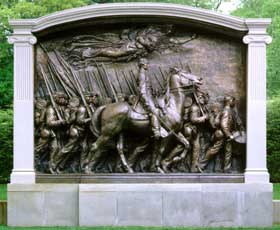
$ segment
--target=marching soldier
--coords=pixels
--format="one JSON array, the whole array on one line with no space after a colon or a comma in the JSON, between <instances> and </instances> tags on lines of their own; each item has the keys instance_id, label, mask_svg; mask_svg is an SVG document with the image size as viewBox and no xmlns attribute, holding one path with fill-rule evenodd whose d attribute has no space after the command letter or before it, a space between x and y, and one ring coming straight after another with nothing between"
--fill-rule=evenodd
<instances>
[{"instance_id":1,"label":"marching soldier","mask_svg":"<svg viewBox=\"0 0 280 230\"><path fill-rule=\"evenodd\" d=\"M192 139L191 143L192 147L192 157L191 168L191 172L198 172L198 163L201 150L200 142L200 138L202 135L202 129L203 129L202 125L207 121L209 117L207 112L206 105L208 102L209 97L208 94L206 94L200 91L196 91L195 93L194 91L194 98L196 102L197 103L193 103L190 109L190 116L189 114L190 123L188 128Z\"/></svg>"},{"instance_id":2,"label":"marching soldier","mask_svg":"<svg viewBox=\"0 0 280 230\"><path fill-rule=\"evenodd\" d=\"M51 137L51 133L46 126L45 121L46 115L47 101L43 99L39 98L35 100L35 125L36 129L35 130L35 134L38 138L38 142L36 143L35 150L35 157L36 165L38 165L42 162L40 162L41 158L40 153L45 149L47 149L49 141Z\"/></svg>"},{"instance_id":3,"label":"marching soldier","mask_svg":"<svg viewBox=\"0 0 280 230\"><path fill-rule=\"evenodd\" d=\"M46 111L46 124L52 134L52 140L50 144L51 152L50 150L49 169L52 174L55 174L55 159L61 143L63 130L61 130L61 128L65 128L67 123L67 121L69 118L69 114L67 109L68 99L67 95L61 92L58 92L53 95L54 96L54 100L56 104L53 105L49 105Z\"/></svg>"},{"instance_id":4,"label":"marching soldier","mask_svg":"<svg viewBox=\"0 0 280 230\"><path fill-rule=\"evenodd\" d=\"M241 121L237 115L235 111L235 98L231 96L224 96L224 107L222 112L217 111L211 116L214 116L210 119L210 123L215 130L213 137L213 144L208 149L204 158L201 162L199 166L199 171L203 172L209 161L211 159L222 149L223 145L225 150L224 157L224 172L229 173L231 169L232 149L232 142L235 138L234 131L244 131L244 127L242 125Z\"/></svg>"},{"instance_id":5,"label":"marching soldier","mask_svg":"<svg viewBox=\"0 0 280 230\"><path fill-rule=\"evenodd\" d=\"M212 142L211 146L208 148L204 157L199 164L198 168L200 172L204 172L203 171L206 167L211 159L213 158L219 153L223 146L225 137L222 130L221 126L221 122L222 114L220 107L218 104L214 104L211 109L211 111L209 115L209 122L211 127L214 131L214 132L211 138L211 142Z\"/></svg>"}]
</instances>

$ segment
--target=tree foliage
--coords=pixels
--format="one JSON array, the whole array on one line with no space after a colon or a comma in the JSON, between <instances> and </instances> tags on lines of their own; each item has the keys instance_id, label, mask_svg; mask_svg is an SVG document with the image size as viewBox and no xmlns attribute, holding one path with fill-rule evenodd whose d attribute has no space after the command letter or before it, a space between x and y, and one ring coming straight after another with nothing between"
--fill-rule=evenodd
<instances>
[{"instance_id":1,"label":"tree foliage","mask_svg":"<svg viewBox=\"0 0 280 230\"><path fill-rule=\"evenodd\" d=\"M12 167L12 161L13 137L13 133L12 114L12 108L4 110L0 110L0 173L0 183L7 182L9 179Z\"/></svg>"},{"instance_id":2,"label":"tree foliage","mask_svg":"<svg viewBox=\"0 0 280 230\"><path fill-rule=\"evenodd\" d=\"M273 42L268 46L267 53L267 61L268 65L267 72L267 82L268 96L271 98L280 95L280 0L242 0L239 8L233 12L234 15L242 17L253 18L272 18L272 23L268 29L268 33L273 37Z\"/></svg>"},{"instance_id":3,"label":"tree foliage","mask_svg":"<svg viewBox=\"0 0 280 230\"><path fill-rule=\"evenodd\" d=\"M273 182L279 182L280 180L280 114L280 97L279 97L268 101L268 109L267 130L267 151L268 155L267 159L268 167L270 174L272 183Z\"/></svg>"}]
</instances>

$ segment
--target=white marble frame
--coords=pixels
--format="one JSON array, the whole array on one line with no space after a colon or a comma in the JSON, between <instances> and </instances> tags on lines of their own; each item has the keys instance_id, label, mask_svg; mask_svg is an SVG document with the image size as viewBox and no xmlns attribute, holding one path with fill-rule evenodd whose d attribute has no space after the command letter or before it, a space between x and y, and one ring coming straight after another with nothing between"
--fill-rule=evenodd
<instances>
[{"instance_id":1,"label":"white marble frame","mask_svg":"<svg viewBox=\"0 0 280 230\"><path fill-rule=\"evenodd\" d=\"M266 164L266 45L272 41L271 37L266 33L266 29L272 21L269 19L245 19L224 15L211 11L196 8L173 4L155 3L117 3L111 4L94 5L62 11L36 19L14 20L10 20L10 24L14 30L13 35L8 38L9 42L14 45L14 165L11 177L11 184L31 184L35 183L34 159L34 118L33 109L34 91L33 87L34 71L34 49L33 47L36 42L36 38L33 33L49 29L54 26L63 25L64 23L75 22L80 20L108 16L154 16L171 17L179 19L187 19L212 25L231 29L237 32L247 32L247 34L243 39L243 43L248 44L247 79L247 157L247 162L245 176L245 183L269 183L269 176Z\"/></svg>"}]
</instances>

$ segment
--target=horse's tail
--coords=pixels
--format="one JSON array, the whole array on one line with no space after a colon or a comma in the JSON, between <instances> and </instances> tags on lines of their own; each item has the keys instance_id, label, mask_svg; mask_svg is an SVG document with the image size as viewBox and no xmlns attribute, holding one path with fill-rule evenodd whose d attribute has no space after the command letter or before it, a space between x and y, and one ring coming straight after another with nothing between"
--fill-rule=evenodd
<instances>
[{"instance_id":1,"label":"horse's tail","mask_svg":"<svg viewBox=\"0 0 280 230\"><path fill-rule=\"evenodd\" d=\"M90 129L95 136L98 137L101 135L101 126L100 117L103 111L106 107L106 105L105 105L98 107L94 112L92 116L90 125Z\"/></svg>"}]
</instances>

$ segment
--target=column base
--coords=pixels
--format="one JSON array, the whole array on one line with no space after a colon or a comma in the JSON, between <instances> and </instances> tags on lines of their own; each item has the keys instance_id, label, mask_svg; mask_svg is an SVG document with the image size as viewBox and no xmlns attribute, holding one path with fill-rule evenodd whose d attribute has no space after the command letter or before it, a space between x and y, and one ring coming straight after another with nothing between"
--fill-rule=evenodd
<instances>
[{"instance_id":1,"label":"column base","mask_svg":"<svg viewBox=\"0 0 280 230\"><path fill-rule=\"evenodd\" d=\"M11 174L10 181L11 184L35 184L35 171L32 169L22 169L18 170L13 170Z\"/></svg>"},{"instance_id":2,"label":"column base","mask_svg":"<svg viewBox=\"0 0 280 230\"><path fill-rule=\"evenodd\" d=\"M266 168L262 169L261 168L259 169L253 168L255 169L246 169L244 174L245 178L245 183L270 183L269 180L270 177L268 172Z\"/></svg>"}]
</instances>

